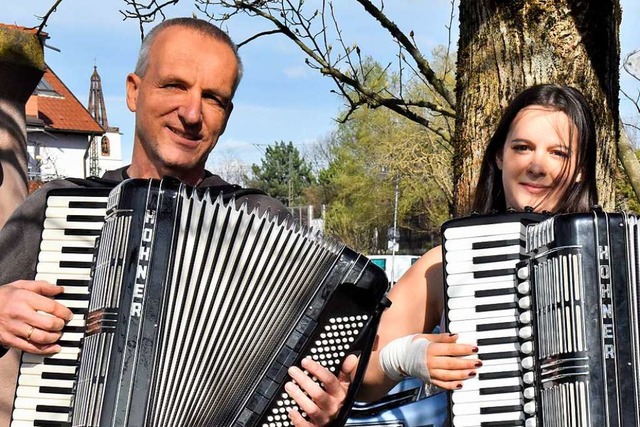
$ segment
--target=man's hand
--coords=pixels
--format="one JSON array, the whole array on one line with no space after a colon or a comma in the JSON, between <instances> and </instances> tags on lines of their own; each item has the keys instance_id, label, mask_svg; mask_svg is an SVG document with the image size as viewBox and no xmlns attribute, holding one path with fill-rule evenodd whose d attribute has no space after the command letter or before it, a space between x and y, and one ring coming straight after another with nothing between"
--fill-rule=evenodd
<instances>
[{"instance_id":1,"label":"man's hand","mask_svg":"<svg viewBox=\"0 0 640 427\"><path fill-rule=\"evenodd\" d=\"M302 359L301 366L310 373L306 374L297 367L289 367L289 373L294 382L289 382L285 385L285 389L289 395L307 415L309 420L305 419L300 412L295 409L289 412L289 417L296 427L317 427L327 425L337 417L344 403L350 383L351 376L358 363L358 358L354 355L349 355L345 360L337 377L323 366L310 358ZM312 376L316 378L322 383L322 387L311 378Z\"/></svg>"},{"instance_id":2,"label":"man's hand","mask_svg":"<svg viewBox=\"0 0 640 427\"><path fill-rule=\"evenodd\" d=\"M0 344L35 354L52 354L60 351L61 347L55 343L60 338L63 327L73 317L73 313L63 305L50 298L63 292L64 288L50 284L44 281L27 281L21 280L0 287Z\"/></svg>"}]
</instances>

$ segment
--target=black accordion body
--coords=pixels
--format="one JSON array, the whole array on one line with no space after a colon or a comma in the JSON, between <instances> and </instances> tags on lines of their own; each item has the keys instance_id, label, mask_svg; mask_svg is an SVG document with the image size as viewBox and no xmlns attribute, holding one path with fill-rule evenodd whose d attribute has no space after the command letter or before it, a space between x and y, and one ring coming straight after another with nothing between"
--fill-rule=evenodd
<instances>
[{"instance_id":1,"label":"black accordion body","mask_svg":"<svg viewBox=\"0 0 640 427\"><path fill-rule=\"evenodd\" d=\"M638 277L640 262L638 222L636 216L595 210L590 213L546 216L529 213L470 217L453 220L443 225L443 246L446 296L446 319L449 332L459 334L458 342L474 344L479 348L478 357L483 363L475 378L463 381L463 387L450 394L450 417L453 426L554 426L563 427L640 426L640 347Z\"/></svg>"},{"instance_id":2,"label":"black accordion body","mask_svg":"<svg viewBox=\"0 0 640 427\"><path fill-rule=\"evenodd\" d=\"M286 412L296 405L284 390L288 368L308 355L337 374L344 357L354 351L363 355L356 382L351 386L345 412L353 398L368 358L382 310L389 304L384 296L389 282L383 272L362 256L337 243L324 240L314 232L255 209L222 200L222 196L198 191L171 180L126 180L109 194L105 222L89 264L93 270L90 288L77 327L84 330L79 350L72 348L50 358L23 357L12 426L23 426L21 419L33 416L42 426L290 426ZM67 365L64 384L50 382L51 374L30 376L31 366L51 366ZM48 197L52 200L69 197L63 191ZM72 291L70 286L60 298L65 304ZM68 266L72 261L62 255L57 256ZM58 279L72 280L58 271ZM77 212L84 220L87 212ZM38 395L35 403L29 393Z\"/></svg>"}]
</instances>

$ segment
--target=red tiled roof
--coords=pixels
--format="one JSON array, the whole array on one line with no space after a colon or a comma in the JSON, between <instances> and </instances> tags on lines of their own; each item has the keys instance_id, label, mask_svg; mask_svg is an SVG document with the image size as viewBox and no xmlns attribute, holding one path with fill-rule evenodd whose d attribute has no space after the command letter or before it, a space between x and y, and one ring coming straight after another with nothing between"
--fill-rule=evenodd
<instances>
[{"instance_id":1,"label":"red tiled roof","mask_svg":"<svg viewBox=\"0 0 640 427\"><path fill-rule=\"evenodd\" d=\"M93 118L88 111L71 92L50 68L47 65L45 71L43 78L60 96L38 95L38 117L44 122L45 126L53 130L90 133L104 133L103 129Z\"/></svg>"}]
</instances>

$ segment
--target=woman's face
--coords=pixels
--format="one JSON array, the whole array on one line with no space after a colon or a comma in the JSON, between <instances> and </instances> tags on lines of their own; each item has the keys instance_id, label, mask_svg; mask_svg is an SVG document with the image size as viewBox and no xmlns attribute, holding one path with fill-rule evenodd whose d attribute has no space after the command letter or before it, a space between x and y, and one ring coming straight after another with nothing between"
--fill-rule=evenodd
<instances>
[{"instance_id":1,"label":"woman's face","mask_svg":"<svg viewBox=\"0 0 640 427\"><path fill-rule=\"evenodd\" d=\"M565 113L543 106L529 106L520 111L512 123L503 148L496 158L497 166L502 172L502 180L507 207L522 211L527 207L532 207L536 212L553 211L558 202L564 194L575 169L577 160L577 130Z\"/></svg>"}]
</instances>

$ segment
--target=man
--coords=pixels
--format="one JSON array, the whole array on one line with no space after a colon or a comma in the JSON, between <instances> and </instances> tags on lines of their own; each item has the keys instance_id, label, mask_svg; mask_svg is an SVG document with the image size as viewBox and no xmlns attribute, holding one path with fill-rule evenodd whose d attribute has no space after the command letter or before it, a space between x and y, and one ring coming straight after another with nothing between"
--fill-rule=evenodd
<instances>
[{"instance_id":1,"label":"man","mask_svg":"<svg viewBox=\"0 0 640 427\"><path fill-rule=\"evenodd\" d=\"M224 131L233 106L232 99L242 75L242 69L235 45L224 32L207 22L190 18L179 18L163 22L152 30L143 42L135 72L126 77L127 105L135 114L135 133L131 166L105 173L104 179L119 181L129 177L152 178L172 176L194 186L205 187L228 184L204 169L209 154ZM0 344L12 348L0 360L2 394L0 398L0 426L7 426L10 419L20 350L37 354L50 354L61 350L56 342L64 325L71 317L71 310L49 298L62 292L62 288L42 281L34 281L46 190L53 188L78 186L70 181L57 181L47 185L28 199L14 214L0 234L0 285L0 327ZM311 424L294 411L290 416L296 425L322 425L328 422L344 399L346 386L328 371L313 361L304 361L303 367L323 382L324 390L299 369L293 368L289 371L298 384L290 383L287 387L311 420ZM261 194L241 195L239 200L272 212L287 211L280 202ZM347 370L353 369L353 359Z\"/></svg>"}]
</instances>

